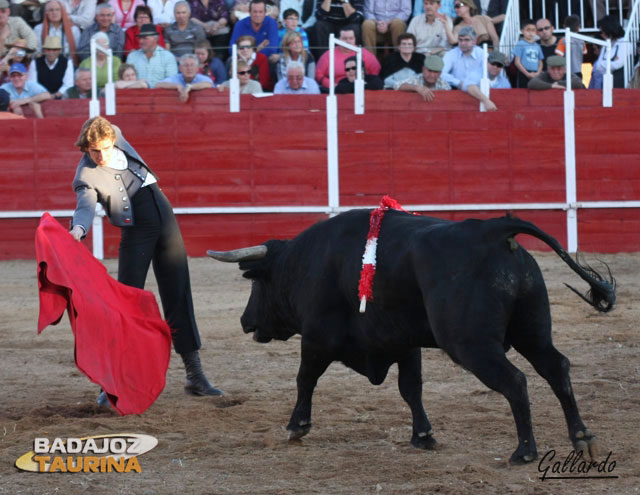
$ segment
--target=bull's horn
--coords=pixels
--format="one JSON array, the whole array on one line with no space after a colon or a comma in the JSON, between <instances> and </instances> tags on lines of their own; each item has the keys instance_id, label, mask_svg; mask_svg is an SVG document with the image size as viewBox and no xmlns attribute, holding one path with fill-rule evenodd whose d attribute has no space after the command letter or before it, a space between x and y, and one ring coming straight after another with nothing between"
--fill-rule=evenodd
<instances>
[{"instance_id":1,"label":"bull's horn","mask_svg":"<svg viewBox=\"0 0 640 495\"><path fill-rule=\"evenodd\" d=\"M266 256L268 248L264 245L259 245L257 246L247 247L229 251L218 251L208 250L207 255L217 260L224 262L233 262L248 261L260 259Z\"/></svg>"}]
</instances>

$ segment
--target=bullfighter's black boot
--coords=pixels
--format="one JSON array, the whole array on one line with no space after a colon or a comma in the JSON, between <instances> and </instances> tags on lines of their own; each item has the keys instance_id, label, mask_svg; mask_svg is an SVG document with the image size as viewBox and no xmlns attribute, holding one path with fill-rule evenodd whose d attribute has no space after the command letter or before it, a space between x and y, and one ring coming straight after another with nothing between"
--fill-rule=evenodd
<instances>
[{"instance_id":1,"label":"bullfighter's black boot","mask_svg":"<svg viewBox=\"0 0 640 495\"><path fill-rule=\"evenodd\" d=\"M223 391L212 386L206 377L202 369L198 351L196 350L191 352L180 354L185 366L186 373L185 392L192 395L203 396L223 396Z\"/></svg>"}]
</instances>

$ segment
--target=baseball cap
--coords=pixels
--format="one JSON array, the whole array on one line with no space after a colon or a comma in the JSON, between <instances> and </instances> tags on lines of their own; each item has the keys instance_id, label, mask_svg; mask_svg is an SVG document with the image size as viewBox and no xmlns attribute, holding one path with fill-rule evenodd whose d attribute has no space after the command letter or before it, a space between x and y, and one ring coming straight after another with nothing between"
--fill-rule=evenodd
<instances>
[{"instance_id":1,"label":"baseball cap","mask_svg":"<svg viewBox=\"0 0 640 495\"><path fill-rule=\"evenodd\" d=\"M431 55L426 57L424 63L424 67L432 71L437 72L441 72L444 66L444 63L442 58L436 55Z\"/></svg>"},{"instance_id":2,"label":"baseball cap","mask_svg":"<svg viewBox=\"0 0 640 495\"><path fill-rule=\"evenodd\" d=\"M10 8L10 4L8 0L0 0L0 9L5 9Z\"/></svg>"},{"instance_id":3,"label":"baseball cap","mask_svg":"<svg viewBox=\"0 0 640 495\"><path fill-rule=\"evenodd\" d=\"M547 66L554 67L562 67L566 66L566 62L565 57L557 55L553 55L547 59Z\"/></svg>"},{"instance_id":4,"label":"baseball cap","mask_svg":"<svg viewBox=\"0 0 640 495\"><path fill-rule=\"evenodd\" d=\"M22 74L26 74L27 70L25 66L21 63L15 63L11 65L9 73L11 74L17 72Z\"/></svg>"},{"instance_id":5,"label":"baseball cap","mask_svg":"<svg viewBox=\"0 0 640 495\"><path fill-rule=\"evenodd\" d=\"M488 62L491 63L499 63L503 65L505 65L506 61L506 55L503 53L499 51L495 50L496 51L491 52L488 57Z\"/></svg>"}]
</instances>

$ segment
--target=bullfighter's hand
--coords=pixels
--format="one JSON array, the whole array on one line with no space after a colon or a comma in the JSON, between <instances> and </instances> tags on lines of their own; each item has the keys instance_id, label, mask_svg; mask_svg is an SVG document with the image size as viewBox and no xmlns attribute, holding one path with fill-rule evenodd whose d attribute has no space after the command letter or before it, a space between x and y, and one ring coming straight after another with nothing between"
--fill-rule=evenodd
<instances>
[{"instance_id":1,"label":"bullfighter's hand","mask_svg":"<svg viewBox=\"0 0 640 495\"><path fill-rule=\"evenodd\" d=\"M84 235L85 234L84 230L81 226L77 225L76 225L69 232L73 238L77 241L80 241Z\"/></svg>"}]
</instances>

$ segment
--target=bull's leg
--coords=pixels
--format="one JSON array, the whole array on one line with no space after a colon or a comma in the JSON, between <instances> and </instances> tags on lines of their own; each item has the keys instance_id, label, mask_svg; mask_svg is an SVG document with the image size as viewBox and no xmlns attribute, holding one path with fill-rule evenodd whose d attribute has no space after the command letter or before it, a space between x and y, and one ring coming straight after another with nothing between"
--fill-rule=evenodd
<instances>
[{"instance_id":1,"label":"bull's leg","mask_svg":"<svg viewBox=\"0 0 640 495\"><path fill-rule=\"evenodd\" d=\"M433 436L433 430L423 407L422 398L421 353L420 348L411 350L406 358L398 362L398 384L401 395L411 409L413 420L413 430L411 443L414 447L431 450L436 448L436 442Z\"/></svg>"},{"instance_id":2,"label":"bull's leg","mask_svg":"<svg viewBox=\"0 0 640 495\"><path fill-rule=\"evenodd\" d=\"M322 355L317 348L305 347L304 340L301 349L301 362L297 378L297 401L287 427L289 440L293 440L301 438L309 432L311 428L311 413L312 397L314 389L320 376L325 372L332 360Z\"/></svg>"},{"instance_id":3,"label":"bull's leg","mask_svg":"<svg viewBox=\"0 0 640 495\"><path fill-rule=\"evenodd\" d=\"M510 405L516 425L518 440L518 446L510 458L511 464L523 464L537 459L537 450L532 428L529 398L527 388L525 375L506 358L502 344L490 345L486 343L472 341L465 343L465 350L458 354L461 364L470 371L488 387L504 395Z\"/></svg>"}]
</instances>

